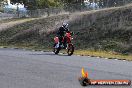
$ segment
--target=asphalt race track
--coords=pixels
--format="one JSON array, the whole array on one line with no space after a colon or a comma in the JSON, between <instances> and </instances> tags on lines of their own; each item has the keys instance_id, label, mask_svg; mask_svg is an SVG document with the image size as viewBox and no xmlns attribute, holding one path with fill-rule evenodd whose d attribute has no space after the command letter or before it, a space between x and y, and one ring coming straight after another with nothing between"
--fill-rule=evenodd
<instances>
[{"instance_id":1,"label":"asphalt race track","mask_svg":"<svg viewBox=\"0 0 132 88\"><path fill-rule=\"evenodd\" d=\"M78 81L78 77L81 76L81 68L84 67L89 73L89 77L92 79L128 79L132 80L132 62L116 60L101 59L94 57L81 56L77 56L73 55L74 56L69 56L61 54L59 55L55 55L51 52L30 51L26 50L14 49L0 49L0 88L83 88L79 83ZM84 88L86 88L132 88L132 86L88 86Z\"/></svg>"}]
</instances>

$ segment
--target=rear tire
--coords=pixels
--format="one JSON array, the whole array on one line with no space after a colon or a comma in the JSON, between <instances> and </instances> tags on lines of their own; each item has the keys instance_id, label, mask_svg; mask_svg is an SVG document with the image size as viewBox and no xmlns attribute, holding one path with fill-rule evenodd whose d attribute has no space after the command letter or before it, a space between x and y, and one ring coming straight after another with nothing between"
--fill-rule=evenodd
<instances>
[{"instance_id":1,"label":"rear tire","mask_svg":"<svg viewBox=\"0 0 132 88\"><path fill-rule=\"evenodd\" d=\"M68 56L71 56L73 54L74 50L74 46L71 44L69 44L68 47L68 52L67 50Z\"/></svg>"}]
</instances>

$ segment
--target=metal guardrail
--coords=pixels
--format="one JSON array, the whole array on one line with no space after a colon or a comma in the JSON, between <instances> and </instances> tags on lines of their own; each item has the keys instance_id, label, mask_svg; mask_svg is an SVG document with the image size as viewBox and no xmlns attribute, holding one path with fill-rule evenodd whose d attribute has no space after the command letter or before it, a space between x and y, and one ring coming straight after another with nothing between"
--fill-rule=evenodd
<instances>
[{"instance_id":1,"label":"metal guardrail","mask_svg":"<svg viewBox=\"0 0 132 88\"><path fill-rule=\"evenodd\" d=\"M8 19L13 18L16 16L14 14L2 13L0 13L0 20L4 19Z\"/></svg>"}]
</instances>

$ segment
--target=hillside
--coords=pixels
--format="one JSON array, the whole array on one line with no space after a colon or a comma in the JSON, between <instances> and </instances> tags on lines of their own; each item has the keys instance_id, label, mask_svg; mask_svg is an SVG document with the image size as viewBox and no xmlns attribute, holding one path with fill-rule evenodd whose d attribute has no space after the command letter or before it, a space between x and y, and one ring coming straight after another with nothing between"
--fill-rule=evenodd
<instances>
[{"instance_id":1,"label":"hillside","mask_svg":"<svg viewBox=\"0 0 132 88\"><path fill-rule=\"evenodd\" d=\"M90 49L99 50L114 51L122 53L127 53L132 54L132 10L132 5L126 5L128 6L118 7L112 8L99 10L83 12L71 14L67 14L54 16L49 17L35 20L19 24L5 30L0 31L0 44L2 45L6 45L21 46L26 47L41 48L43 49L48 48L52 48L53 42L53 38L56 34L55 30L60 26L63 21L68 21L70 30L76 33L78 32L80 34L73 36L75 37L73 41L74 45L75 45L75 49Z\"/></svg>"},{"instance_id":2,"label":"hillside","mask_svg":"<svg viewBox=\"0 0 132 88\"><path fill-rule=\"evenodd\" d=\"M75 17L71 22L71 26L70 28L75 31L79 31L80 32L80 36L77 36L78 41L76 41L76 43L79 47L80 48L86 49L88 48L105 50L110 50L123 53L132 53L132 9L132 5L128 5L128 6L114 8L106 9L98 11L88 12L84 12L75 16L73 17Z\"/></svg>"},{"instance_id":3,"label":"hillside","mask_svg":"<svg viewBox=\"0 0 132 88\"><path fill-rule=\"evenodd\" d=\"M18 22L20 23L18 25L16 24L12 26L10 23L12 23L10 22L6 23L2 23L7 25L4 25L5 26L5 30L3 26L3 25L1 26L2 28L0 31L0 45L4 46L8 45L12 46L25 47L30 47L34 46L32 47L43 48L41 47L45 48L49 48L49 44L53 41L49 42L48 40L45 40L46 36L52 32L54 32L54 28L55 29L59 26L60 26L62 22L68 19L69 19L69 15L65 14L61 15L53 16L50 17L38 19L30 20L20 24L21 21L22 23L23 21L23 19L18 21ZM17 21L12 21L12 22L13 23L18 23L17 22ZM52 38L51 36L50 38Z\"/></svg>"}]
</instances>

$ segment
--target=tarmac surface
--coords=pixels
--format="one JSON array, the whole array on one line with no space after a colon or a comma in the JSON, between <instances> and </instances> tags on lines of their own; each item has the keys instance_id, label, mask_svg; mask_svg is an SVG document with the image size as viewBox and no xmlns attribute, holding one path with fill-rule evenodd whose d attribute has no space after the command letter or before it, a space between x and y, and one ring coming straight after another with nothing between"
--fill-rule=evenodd
<instances>
[{"instance_id":1,"label":"tarmac surface","mask_svg":"<svg viewBox=\"0 0 132 88\"><path fill-rule=\"evenodd\" d=\"M89 78L92 79L127 79L132 80L132 62L126 61L107 59L100 58L94 57L82 56L78 56L72 55L74 56L68 56L63 54L55 55L54 53L50 52L32 51L17 49L0 49L0 88L83 88L78 81L78 79L81 75L81 69L83 66L85 70L89 72ZM132 88L132 86L88 86L85 88Z\"/></svg>"}]
</instances>

